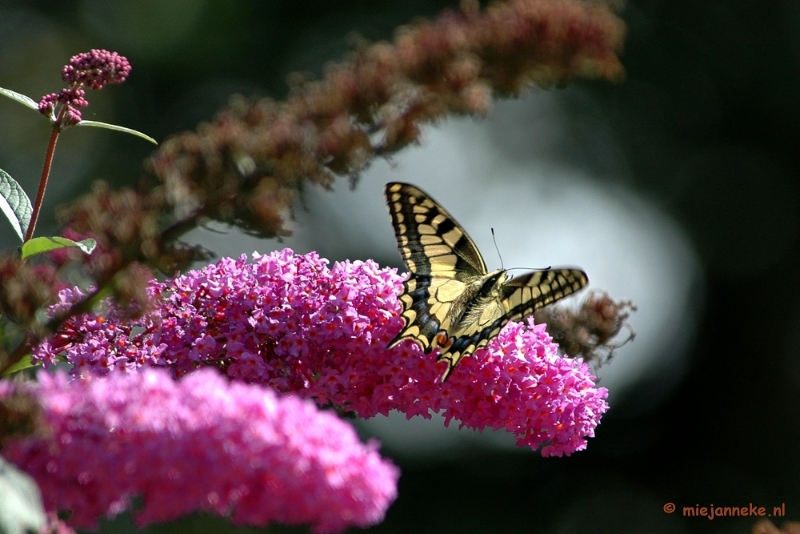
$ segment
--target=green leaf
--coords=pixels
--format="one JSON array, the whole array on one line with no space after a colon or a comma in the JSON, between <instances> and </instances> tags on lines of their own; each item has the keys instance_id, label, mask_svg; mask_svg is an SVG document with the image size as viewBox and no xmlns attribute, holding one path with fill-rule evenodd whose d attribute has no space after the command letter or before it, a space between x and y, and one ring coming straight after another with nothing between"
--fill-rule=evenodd
<instances>
[{"instance_id":1,"label":"green leaf","mask_svg":"<svg viewBox=\"0 0 800 534\"><path fill-rule=\"evenodd\" d=\"M38 112L38 103L25 95L16 92L8 89L0 88L0 94L12 99Z\"/></svg>"},{"instance_id":2,"label":"green leaf","mask_svg":"<svg viewBox=\"0 0 800 534\"><path fill-rule=\"evenodd\" d=\"M157 145L157 141L153 138L135 130L120 126L96 121L82 120L75 126L86 126L103 128L131 134L137 136Z\"/></svg>"},{"instance_id":3,"label":"green leaf","mask_svg":"<svg viewBox=\"0 0 800 534\"><path fill-rule=\"evenodd\" d=\"M40 365L32 363L31 355L27 355L22 357L19 361L14 364L5 371L2 376L7 376L20 371Z\"/></svg>"},{"instance_id":4,"label":"green leaf","mask_svg":"<svg viewBox=\"0 0 800 534\"><path fill-rule=\"evenodd\" d=\"M27 195L18 182L0 168L0 209L9 221L20 239L20 241L24 241L24 236L28 229L32 212L32 208L31 203Z\"/></svg>"},{"instance_id":5,"label":"green leaf","mask_svg":"<svg viewBox=\"0 0 800 534\"><path fill-rule=\"evenodd\" d=\"M22 259L26 259L34 255L66 247L77 247L85 253L90 254L96 245L96 240L89 238L78 242L62 237L38 237L25 242L22 247Z\"/></svg>"}]
</instances>

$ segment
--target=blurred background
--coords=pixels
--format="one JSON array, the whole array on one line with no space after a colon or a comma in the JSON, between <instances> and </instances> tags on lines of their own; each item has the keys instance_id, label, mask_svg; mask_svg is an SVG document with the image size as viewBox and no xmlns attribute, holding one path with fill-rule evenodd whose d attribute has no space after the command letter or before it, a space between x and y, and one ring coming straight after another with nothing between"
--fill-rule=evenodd
<instances>
[{"instance_id":1,"label":"blurred background","mask_svg":"<svg viewBox=\"0 0 800 534\"><path fill-rule=\"evenodd\" d=\"M508 435L444 428L441 419L408 421L402 416L356 422L363 437L379 437L383 452L401 467L399 497L375 532L598 533L742 533L750 531L754 518L685 518L679 511L685 506L785 506L787 519L800 521L800 275L800 2L650 0L629 2L621 13L629 27L623 59L628 77L620 84L580 82L560 90L532 90L521 100L498 102L486 120L454 118L426 130L424 142L370 168L353 189L345 178L331 192L310 188L295 211L294 234L281 242L257 240L219 225L187 237L225 257L290 247L299 252L315 250L331 260L372 258L384 265L401 267L381 190L387 181L407 181L420 186L445 206L473 236L491 269L501 266L489 229L494 228L505 268L579 265L588 272L592 287L606 290L616 299L632 299L639 308L630 321L638 336L598 373L612 405L586 450L567 458L542 459L537 452L517 449ZM0 7L0 85L35 98L61 89L60 69L73 54L102 47L129 57L134 69L127 83L92 94L83 118L125 125L161 139L210 119L234 92L283 99L289 72L323 73L325 63L342 58L356 34L373 41L391 38L398 26L458 4L440 0L148 0L109 2L102 0L3 0ZM55 232L54 207L86 192L93 180L104 179L118 186L135 184L151 146L137 138L98 129L72 129L60 138L39 235ZM49 132L47 122L9 99L0 100L0 166L35 194ZM257 529L234 529L218 518L192 517L146 532L263 532ZM102 532L134 532L128 515L103 525ZM16 247L11 228L0 227L0 246ZM662 511L667 502L678 506L675 514ZM269 528L274 532L301 532L305 529Z\"/></svg>"}]
</instances>

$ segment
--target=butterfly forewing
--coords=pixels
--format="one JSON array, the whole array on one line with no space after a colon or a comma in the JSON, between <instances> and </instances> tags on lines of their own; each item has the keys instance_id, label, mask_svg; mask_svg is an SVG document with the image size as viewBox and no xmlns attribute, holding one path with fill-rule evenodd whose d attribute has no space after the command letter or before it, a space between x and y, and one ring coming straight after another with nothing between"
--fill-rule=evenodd
<instances>
[{"instance_id":1,"label":"butterfly forewing","mask_svg":"<svg viewBox=\"0 0 800 534\"><path fill-rule=\"evenodd\" d=\"M431 274L432 264L436 264L436 276L446 276L450 272L454 278L458 274L480 276L486 273L485 263L473 241L449 213L426 194L414 186L402 183L388 183L385 188L385 194L401 256L411 272L416 275Z\"/></svg>"},{"instance_id":2,"label":"butterfly forewing","mask_svg":"<svg viewBox=\"0 0 800 534\"><path fill-rule=\"evenodd\" d=\"M418 188L402 183L388 183L385 188L385 194L397 240L398 248L411 276L404 284L404 293L400 298L404 309L403 313L404 327L395 339L390 343L390 347L407 338L415 339L427 353L436 346L436 336L440 331L449 329L448 311L451 305L452 296L462 294L464 284L458 278L479 276L485 269L481 256L470 238L444 209Z\"/></svg>"},{"instance_id":3,"label":"butterfly forewing","mask_svg":"<svg viewBox=\"0 0 800 534\"><path fill-rule=\"evenodd\" d=\"M484 346L496 335L507 321L521 318L580 289L589 282L584 272L574 269L551 269L532 272L507 281L506 271L487 272L484 260L471 238L447 211L420 189L405 183L388 183L384 189L400 253L411 274L400 297L403 308L404 327L388 347L394 346L407 337L414 340L427 352L440 347L439 359L447 361L448 367L443 376L443 382L461 359Z\"/></svg>"}]
</instances>

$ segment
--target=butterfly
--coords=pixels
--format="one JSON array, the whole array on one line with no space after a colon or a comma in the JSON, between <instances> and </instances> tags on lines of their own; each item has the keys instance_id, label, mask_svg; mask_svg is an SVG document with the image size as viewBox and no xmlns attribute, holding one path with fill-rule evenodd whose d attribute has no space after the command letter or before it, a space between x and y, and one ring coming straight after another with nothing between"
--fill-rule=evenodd
<instances>
[{"instance_id":1,"label":"butterfly","mask_svg":"<svg viewBox=\"0 0 800 534\"><path fill-rule=\"evenodd\" d=\"M419 188L405 183L393 182L386 184L384 191L401 256L410 273L401 295L403 328L389 344L388 349L407 339L412 339L427 353L439 347L438 361L445 360L448 366L442 377L443 383L462 358L483 347L496 336L508 321L522 319L540 308L576 292L588 284L588 277L581 269L551 268L528 272L518 277L512 277L503 269L488 272L484 260L475 244L466 232L444 208Z\"/></svg>"}]
</instances>

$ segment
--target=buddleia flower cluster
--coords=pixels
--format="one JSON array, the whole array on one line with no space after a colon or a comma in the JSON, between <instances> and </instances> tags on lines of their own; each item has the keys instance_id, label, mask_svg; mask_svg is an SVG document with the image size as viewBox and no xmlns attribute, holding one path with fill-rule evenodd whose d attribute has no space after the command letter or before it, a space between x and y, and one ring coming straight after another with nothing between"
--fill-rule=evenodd
<instances>
[{"instance_id":1,"label":"buddleia flower cluster","mask_svg":"<svg viewBox=\"0 0 800 534\"><path fill-rule=\"evenodd\" d=\"M201 370L177 382L164 369L144 369L140 372L72 380L63 373L39 373L37 382L20 383L0 382L0 401L7 402L19 397L36 399L45 434L10 440L3 449L4 456L21 467L38 482L46 509L69 513L69 525L84 528L96 528L98 520L132 509L134 498L142 501L134 517L138 526L172 520L195 511L229 516L234 524L265 525L272 523L311 525L315 533L339 532L350 526L367 526L380 521L397 494L398 469L378 455L376 443L361 444L353 428L330 412L321 412L309 401L279 395L267 388L228 381L211 369Z\"/></svg>"},{"instance_id":2,"label":"buddleia flower cluster","mask_svg":"<svg viewBox=\"0 0 800 534\"><path fill-rule=\"evenodd\" d=\"M58 333L34 350L34 359L48 366L63 358L70 364L73 376L132 374L149 367L167 368L176 379L204 367L213 367L233 380L265 385L275 390L314 399L320 406L332 406L366 419L396 409L410 417L418 415L428 418L436 412L471 429L506 429L514 435L519 445L539 449L544 456L568 454L585 448L607 406L605 388L597 388L588 366L579 359L563 358L542 325L509 323L488 346L462 361L444 385L440 379L445 363L436 361L437 351L427 355L411 340L390 349L385 348L402 326L400 296L403 278L395 269L383 269L371 261L337 262L331 267L314 253L298 255L287 249L270 254L226 260L163 282L151 281L148 290L155 303L153 311L135 320L125 320L111 304L103 314L84 314L67 320ZM53 314L83 296L78 290L64 290Z\"/></svg>"}]
</instances>

